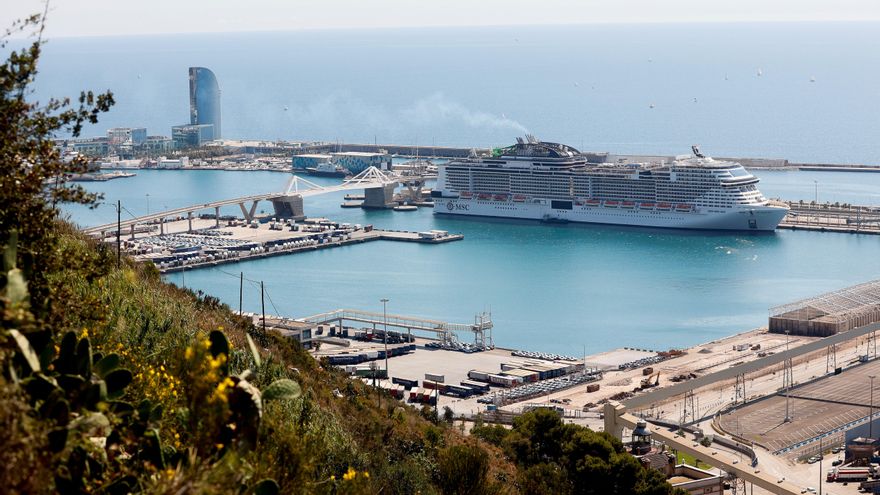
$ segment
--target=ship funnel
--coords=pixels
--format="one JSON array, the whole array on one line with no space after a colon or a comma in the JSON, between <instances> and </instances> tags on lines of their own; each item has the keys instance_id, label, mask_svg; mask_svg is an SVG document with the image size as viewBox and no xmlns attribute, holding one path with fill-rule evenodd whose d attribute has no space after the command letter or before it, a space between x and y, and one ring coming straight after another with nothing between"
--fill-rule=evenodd
<instances>
[{"instance_id":1,"label":"ship funnel","mask_svg":"<svg viewBox=\"0 0 880 495\"><path fill-rule=\"evenodd\" d=\"M698 158L705 158L705 155L701 153L699 149L699 145L692 145L692 150L694 155Z\"/></svg>"}]
</instances>

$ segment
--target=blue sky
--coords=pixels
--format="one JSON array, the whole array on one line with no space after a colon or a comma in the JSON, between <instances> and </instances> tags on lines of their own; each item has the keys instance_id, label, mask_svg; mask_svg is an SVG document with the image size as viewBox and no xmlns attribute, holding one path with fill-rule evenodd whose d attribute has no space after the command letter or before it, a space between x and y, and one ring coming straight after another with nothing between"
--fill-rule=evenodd
<instances>
[{"instance_id":1,"label":"blue sky","mask_svg":"<svg viewBox=\"0 0 880 495\"><path fill-rule=\"evenodd\" d=\"M533 0L174 0L54 0L50 5L49 37L86 36L210 32L268 31L302 29L369 28L428 26L455 26L667 22L780 21L847 21L880 20L880 2L872 0ZM12 20L43 9L41 0L0 0L0 26L8 26Z\"/></svg>"}]
</instances>

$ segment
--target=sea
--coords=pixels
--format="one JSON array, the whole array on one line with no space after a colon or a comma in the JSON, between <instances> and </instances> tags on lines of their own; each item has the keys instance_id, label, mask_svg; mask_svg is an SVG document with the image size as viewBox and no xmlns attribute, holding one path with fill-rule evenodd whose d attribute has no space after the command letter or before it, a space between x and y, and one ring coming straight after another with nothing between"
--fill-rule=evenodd
<instances>
[{"instance_id":1,"label":"sea","mask_svg":"<svg viewBox=\"0 0 880 495\"><path fill-rule=\"evenodd\" d=\"M685 154L696 143L709 155L777 158L816 163L880 163L876 138L880 133L880 41L877 23L845 23L605 25L574 26L345 30L141 37L50 39L46 45L33 99L74 95L81 89L112 90L118 104L84 135L99 135L114 126L146 126L152 136L188 120L187 66L206 66L216 72L222 92L224 138L418 144L430 155L430 146L500 146L526 133L586 150L647 154ZM560 225L434 216L428 208L410 212L341 210L342 193L307 198L306 214L389 229L414 230L439 229L464 234L464 241L440 245L376 242L177 273L165 277L173 283L209 293L237 308L240 273L245 276L244 311L260 311L259 282L265 282L267 312L298 317L343 307L381 311L380 299L389 298L388 312L467 323L479 312L491 312L496 345L578 355L622 347L661 349L693 345L766 324L770 307L878 277L880 236L783 231L765 235L670 231L587 225ZM65 214L82 226L115 221L112 204L121 199L124 216L283 189L289 174L266 172L140 170L136 177L85 185L104 194L105 204L96 209L65 207ZM880 173L755 171L767 197L880 205Z\"/></svg>"}]
</instances>

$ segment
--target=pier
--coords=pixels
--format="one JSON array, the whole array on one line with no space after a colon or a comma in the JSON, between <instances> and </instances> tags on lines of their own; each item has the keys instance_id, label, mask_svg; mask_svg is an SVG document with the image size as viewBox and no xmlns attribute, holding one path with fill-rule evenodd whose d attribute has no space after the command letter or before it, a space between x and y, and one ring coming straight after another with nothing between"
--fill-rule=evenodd
<instances>
[{"instance_id":1,"label":"pier","mask_svg":"<svg viewBox=\"0 0 880 495\"><path fill-rule=\"evenodd\" d=\"M282 222L254 225L215 227L213 219L198 219L196 225L201 224L206 228L194 231L186 229L188 220L168 224L168 231L180 226L181 233L155 235L151 232L131 240L127 240L123 246L136 260L153 262L161 273L170 273L278 256L302 253L380 240L429 244L440 244L462 240L465 236L441 231L416 232L374 229L370 226L340 224L324 219L308 219L300 224L287 225Z\"/></svg>"},{"instance_id":2,"label":"pier","mask_svg":"<svg viewBox=\"0 0 880 495\"><path fill-rule=\"evenodd\" d=\"M880 208L836 203L832 204L821 204L787 201L790 211L777 228L781 229L863 234L880 234Z\"/></svg>"},{"instance_id":3,"label":"pier","mask_svg":"<svg viewBox=\"0 0 880 495\"><path fill-rule=\"evenodd\" d=\"M121 235L122 229L126 229L130 239L134 239L138 224L151 223L159 223L160 234L164 232L164 219L185 216L189 224L188 232L193 230L192 225L196 212L204 210L213 210L216 221L216 227L220 227L220 208L224 206L238 205L246 222L250 223L255 220L258 202L269 201L273 204L275 218L294 219L304 219L303 199L307 197L340 191L355 190L363 190L365 199L363 203L363 208L386 208L392 205L394 190L401 179L391 176L373 166L336 186L322 186L295 175L289 180L286 189L281 191L222 200L163 211L117 222L83 229L84 233L97 236L103 239L109 235Z\"/></svg>"}]
</instances>

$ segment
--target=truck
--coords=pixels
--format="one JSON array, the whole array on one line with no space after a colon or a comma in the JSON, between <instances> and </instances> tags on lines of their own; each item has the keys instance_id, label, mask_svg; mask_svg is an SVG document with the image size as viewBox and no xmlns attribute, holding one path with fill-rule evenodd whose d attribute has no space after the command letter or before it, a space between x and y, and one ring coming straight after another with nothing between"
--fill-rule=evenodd
<instances>
[{"instance_id":1,"label":"truck","mask_svg":"<svg viewBox=\"0 0 880 495\"><path fill-rule=\"evenodd\" d=\"M865 481L871 476L871 470L869 466L859 467L847 466L845 467L836 467L828 471L826 479L827 482L846 481Z\"/></svg>"}]
</instances>

